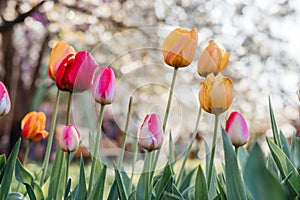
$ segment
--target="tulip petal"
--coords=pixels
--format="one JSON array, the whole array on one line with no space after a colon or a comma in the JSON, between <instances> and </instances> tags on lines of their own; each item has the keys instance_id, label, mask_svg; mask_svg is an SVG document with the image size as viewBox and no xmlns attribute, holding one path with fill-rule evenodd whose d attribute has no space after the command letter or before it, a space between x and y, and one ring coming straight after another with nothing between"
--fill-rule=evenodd
<instances>
[{"instance_id":1,"label":"tulip petal","mask_svg":"<svg viewBox=\"0 0 300 200\"><path fill-rule=\"evenodd\" d=\"M10 111L11 105L10 99L8 93L4 84L0 81L0 116L2 116L6 114Z\"/></svg>"}]
</instances>

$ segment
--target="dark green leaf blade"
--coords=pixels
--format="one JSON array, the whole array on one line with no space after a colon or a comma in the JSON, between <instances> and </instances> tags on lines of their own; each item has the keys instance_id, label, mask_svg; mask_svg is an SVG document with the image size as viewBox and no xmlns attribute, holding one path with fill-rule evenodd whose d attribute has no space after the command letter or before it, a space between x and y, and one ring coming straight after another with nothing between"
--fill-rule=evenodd
<instances>
[{"instance_id":1,"label":"dark green leaf blade","mask_svg":"<svg viewBox=\"0 0 300 200\"><path fill-rule=\"evenodd\" d=\"M103 198L104 191L104 187L105 183L106 175L107 166L105 165L104 164L100 175L100 176L97 177L96 182L93 188L92 189L90 196L89 194L89 199L93 200L94 199L100 199L102 200Z\"/></svg>"},{"instance_id":2,"label":"dark green leaf blade","mask_svg":"<svg viewBox=\"0 0 300 200\"><path fill-rule=\"evenodd\" d=\"M32 175L23 167L19 160L20 159L17 159L15 167L15 176L16 178L19 183L26 183L30 185L32 185L33 179Z\"/></svg>"},{"instance_id":3,"label":"dark green leaf blade","mask_svg":"<svg viewBox=\"0 0 300 200\"><path fill-rule=\"evenodd\" d=\"M198 168L196 177L195 188L195 199L198 200L208 200L208 190L207 188L205 176L203 171L201 167L201 165L199 165Z\"/></svg>"}]
</instances>

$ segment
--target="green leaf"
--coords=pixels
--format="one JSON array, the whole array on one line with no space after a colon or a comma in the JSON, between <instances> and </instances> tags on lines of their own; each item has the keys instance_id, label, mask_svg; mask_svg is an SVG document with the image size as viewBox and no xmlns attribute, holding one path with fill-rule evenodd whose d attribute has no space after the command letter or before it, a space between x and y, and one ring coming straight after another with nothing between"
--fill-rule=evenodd
<instances>
[{"instance_id":1,"label":"green leaf","mask_svg":"<svg viewBox=\"0 0 300 200\"><path fill-rule=\"evenodd\" d=\"M156 194L156 199L161 199L163 195L163 193L169 189L172 185L172 172L169 164L167 163L163 171L163 173L161 177L158 181L155 188Z\"/></svg>"},{"instance_id":2,"label":"green leaf","mask_svg":"<svg viewBox=\"0 0 300 200\"><path fill-rule=\"evenodd\" d=\"M276 164L272 156L270 155L267 159L267 168L270 173L272 173L273 176L279 180L280 178L280 174Z\"/></svg>"},{"instance_id":3,"label":"green leaf","mask_svg":"<svg viewBox=\"0 0 300 200\"><path fill-rule=\"evenodd\" d=\"M128 197L128 200L136 200L135 197L136 190L133 190Z\"/></svg>"},{"instance_id":4,"label":"green leaf","mask_svg":"<svg viewBox=\"0 0 300 200\"><path fill-rule=\"evenodd\" d=\"M198 200L208 200L208 191L206 183L206 181L203 170L202 169L200 164L198 167L196 178L195 187L195 199Z\"/></svg>"},{"instance_id":5,"label":"green leaf","mask_svg":"<svg viewBox=\"0 0 300 200\"><path fill-rule=\"evenodd\" d=\"M238 159L240 167L242 170L240 171L243 171L245 167L247 159L248 159L248 154L245 148L243 147L239 147L238 150Z\"/></svg>"},{"instance_id":6,"label":"green leaf","mask_svg":"<svg viewBox=\"0 0 300 200\"><path fill-rule=\"evenodd\" d=\"M9 157L5 166L3 180L2 178L0 189L0 200L6 200L10 187L12 180L14 169L17 158L17 157L19 150L21 141L21 137L14 146L12 152Z\"/></svg>"},{"instance_id":7,"label":"green leaf","mask_svg":"<svg viewBox=\"0 0 300 200\"><path fill-rule=\"evenodd\" d=\"M36 200L36 196L35 195L32 187L30 187L32 186L26 183L23 184L26 186L26 190L30 198L30 200Z\"/></svg>"},{"instance_id":8,"label":"green leaf","mask_svg":"<svg viewBox=\"0 0 300 200\"><path fill-rule=\"evenodd\" d=\"M79 200L86 199L86 192L87 194L86 187L86 182L85 177L84 162L81 154L80 161L80 172L79 179L78 183L76 187L73 191L73 193L75 194L71 195L75 197L75 200Z\"/></svg>"},{"instance_id":9,"label":"green leaf","mask_svg":"<svg viewBox=\"0 0 300 200\"><path fill-rule=\"evenodd\" d=\"M197 168L197 167L195 168L187 173L187 174L182 176L182 179L184 180L180 181L179 190L180 191L182 192L183 191L190 186L191 180Z\"/></svg>"},{"instance_id":10,"label":"green leaf","mask_svg":"<svg viewBox=\"0 0 300 200\"><path fill-rule=\"evenodd\" d=\"M107 200L113 200L118 199L118 191L116 179L114 180L109 193Z\"/></svg>"},{"instance_id":11,"label":"green leaf","mask_svg":"<svg viewBox=\"0 0 300 200\"><path fill-rule=\"evenodd\" d=\"M26 183L30 185L32 185L33 179L32 175L23 167L19 160L20 159L17 159L15 167L15 176L18 182L22 183Z\"/></svg>"},{"instance_id":12,"label":"green leaf","mask_svg":"<svg viewBox=\"0 0 300 200\"><path fill-rule=\"evenodd\" d=\"M175 184L173 183L171 187L171 193L176 196L176 198L182 199L183 200L184 199L181 193Z\"/></svg>"},{"instance_id":13,"label":"green leaf","mask_svg":"<svg viewBox=\"0 0 300 200\"><path fill-rule=\"evenodd\" d=\"M227 195L228 199L233 200L241 200L246 199L246 193L245 195L244 185L242 180L240 171L238 165L236 155L233 149L233 147L231 141L227 135L224 129L222 127L222 133L223 145L225 157L225 167L226 187Z\"/></svg>"},{"instance_id":14,"label":"green leaf","mask_svg":"<svg viewBox=\"0 0 300 200\"><path fill-rule=\"evenodd\" d=\"M6 163L6 159L5 154L1 154L3 155L0 155L0 170L1 172L4 167Z\"/></svg>"},{"instance_id":15,"label":"green leaf","mask_svg":"<svg viewBox=\"0 0 300 200\"><path fill-rule=\"evenodd\" d=\"M127 174L123 169L121 172L120 170L120 172L124 185L125 188L126 190L127 195L130 191L130 179Z\"/></svg>"},{"instance_id":16,"label":"green leaf","mask_svg":"<svg viewBox=\"0 0 300 200\"><path fill-rule=\"evenodd\" d=\"M33 182L32 185L33 190L36 198L39 200L44 200L44 195L42 190L39 185L35 182Z\"/></svg>"},{"instance_id":17,"label":"green leaf","mask_svg":"<svg viewBox=\"0 0 300 200\"><path fill-rule=\"evenodd\" d=\"M94 199L103 199L104 189L105 182L106 176L106 174L107 166L105 165L104 164L100 175L97 177L96 182L93 188L92 189L90 196L89 194L89 199L93 200Z\"/></svg>"},{"instance_id":18,"label":"green leaf","mask_svg":"<svg viewBox=\"0 0 300 200\"><path fill-rule=\"evenodd\" d=\"M61 199L63 194L62 193L59 189L64 187L61 187L61 184L63 181L62 177L64 177L62 171L63 171L64 157L64 153L62 150L58 149L56 153L56 157L53 165L50 177L50 182L48 192L48 200L57 199Z\"/></svg>"},{"instance_id":19,"label":"green leaf","mask_svg":"<svg viewBox=\"0 0 300 200\"><path fill-rule=\"evenodd\" d=\"M71 187L71 179L69 178L67 182L67 185L64 193L65 195L64 194L64 199L67 199L69 195Z\"/></svg>"},{"instance_id":20,"label":"green leaf","mask_svg":"<svg viewBox=\"0 0 300 200\"><path fill-rule=\"evenodd\" d=\"M127 195L126 191L124 187L124 184L120 173L119 171L115 166L115 175L118 191L118 192L120 200L127 200Z\"/></svg>"},{"instance_id":21,"label":"green leaf","mask_svg":"<svg viewBox=\"0 0 300 200\"><path fill-rule=\"evenodd\" d=\"M9 194L8 195L6 199L7 200L27 200L27 199L24 195L19 193L14 192Z\"/></svg>"},{"instance_id":22,"label":"green leaf","mask_svg":"<svg viewBox=\"0 0 300 200\"><path fill-rule=\"evenodd\" d=\"M195 186L191 186L189 187L182 192L182 195L184 199L193 200L195 199Z\"/></svg>"},{"instance_id":23,"label":"green leaf","mask_svg":"<svg viewBox=\"0 0 300 200\"><path fill-rule=\"evenodd\" d=\"M169 162L172 168L173 168L173 165L175 160L174 149L174 145L172 137L172 133L170 130L169 139Z\"/></svg>"},{"instance_id":24,"label":"green leaf","mask_svg":"<svg viewBox=\"0 0 300 200\"><path fill-rule=\"evenodd\" d=\"M217 190L216 185L217 185L216 178L216 171L214 166L213 165L212 173L211 184L209 189L208 187L208 193L209 199L213 199L217 194ZM210 158L211 150L205 140L206 157L206 177L208 177L208 172L209 168Z\"/></svg>"},{"instance_id":25,"label":"green leaf","mask_svg":"<svg viewBox=\"0 0 300 200\"><path fill-rule=\"evenodd\" d=\"M281 148L288 158L291 159L291 155L290 148L289 144L286 138L282 132L281 130L280 133L280 138L282 146L282 148Z\"/></svg>"},{"instance_id":26,"label":"green leaf","mask_svg":"<svg viewBox=\"0 0 300 200\"><path fill-rule=\"evenodd\" d=\"M254 200L263 200L267 199L278 200L286 199L284 191L281 185L271 173L267 169L265 165L264 159L264 155L257 143L255 143L252 148L249 155L246 165L244 173L244 180L247 187Z\"/></svg>"},{"instance_id":27,"label":"green leaf","mask_svg":"<svg viewBox=\"0 0 300 200\"><path fill-rule=\"evenodd\" d=\"M293 135L292 139L291 148L291 159L298 171L300 174L300 138L299 138L294 135Z\"/></svg>"},{"instance_id":28,"label":"green leaf","mask_svg":"<svg viewBox=\"0 0 300 200\"><path fill-rule=\"evenodd\" d=\"M292 188L297 195L300 196L300 177L295 167L283 151L269 139L267 137L267 142L271 151L273 157L281 174L283 180L284 179L292 172L292 174L288 180Z\"/></svg>"},{"instance_id":29,"label":"green leaf","mask_svg":"<svg viewBox=\"0 0 300 200\"><path fill-rule=\"evenodd\" d=\"M282 147L280 137L279 135L277 126L275 118L272 107L271 102L270 95L269 98L269 108L271 123L273 135L274 141L275 139L275 144L279 146L280 148Z\"/></svg>"}]
</instances>

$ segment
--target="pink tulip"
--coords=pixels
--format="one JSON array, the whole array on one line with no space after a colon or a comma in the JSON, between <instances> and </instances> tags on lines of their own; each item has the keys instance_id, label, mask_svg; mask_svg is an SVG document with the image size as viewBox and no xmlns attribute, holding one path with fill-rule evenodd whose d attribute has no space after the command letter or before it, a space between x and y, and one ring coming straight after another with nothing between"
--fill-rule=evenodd
<instances>
[{"instance_id":1,"label":"pink tulip","mask_svg":"<svg viewBox=\"0 0 300 200\"><path fill-rule=\"evenodd\" d=\"M74 125L70 124L68 125L63 127L62 133L56 135L56 139L58 142L59 146L63 151L68 152L72 152L77 150L79 146L80 134L79 132Z\"/></svg>"},{"instance_id":2,"label":"pink tulip","mask_svg":"<svg viewBox=\"0 0 300 200\"><path fill-rule=\"evenodd\" d=\"M227 134L230 138L232 142L233 145L237 147L246 144L249 139L250 135L246 120L242 114L238 112L232 112L226 122L226 127L225 129Z\"/></svg>"},{"instance_id":3,"label":"pink tulip","mask_svg":"<svg viewBox=\"0 0 300 200\"><path fill-rule=\"evenodd\" d=\"M114 73L112 69L105 66L102 66L99 71L94 84L93 86L92 95L96 102L100 103L101 104L111 104L114 99L116 95L116 82Z\"/></svg>"},{"instance_id":4,"label":"pink tulip","mask_svg":"<svg viewBox=\"0 0 300 200\"><path fill-rule=\"evenodd\" d=\"M56 84L59 89L63 91L78 92L82 92L89 89L92 85L94 73L97 67L98 66L96 62L89 52L83 51L82 51L75 54L70 54L64 58L64 59L61 63L56 73Z\"/></svg>"},{"instance_id":5,"label":"pink tulip","mask_svg":"<svg viewBox=\"0 0 300 200\"><path fill-rule=\"evenodd\" d=\"M11 104L9 96L6 88L4 84L0 81L0 117L7 114L10 110Z\"/></svg>"},{"instance_id":6,"label":"pink tulip","mask_svg":"<svg viewBox=\"0 0 300 200\"><path fill-rule=\"evenodd\" d=\"M149 151L160 149L162 145L163 141L163 131L159 115L158 115L154 113L151 114L147 114L140 128L139 139L139 144L144 148Z\"/></svg>"}]
</instances>

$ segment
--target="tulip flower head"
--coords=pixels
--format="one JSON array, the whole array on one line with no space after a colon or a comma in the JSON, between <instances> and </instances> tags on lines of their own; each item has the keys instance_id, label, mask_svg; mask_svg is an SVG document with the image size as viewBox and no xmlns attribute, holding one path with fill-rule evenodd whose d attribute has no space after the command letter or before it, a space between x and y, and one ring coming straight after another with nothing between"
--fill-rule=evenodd
<instances>
[{"instance_id":1,"label":"tulip flower head","mask_svg":"<svg viewBox=\"0 0 300 200\"><path fill-rule=\"evenodd\" d=\"M227 134L230 138L232 142L233 145L237 147L242 146L248 142L250 135L246 120L242 114L238 112L232 112L226 122L226 125L225 130Z\"/></svg>"},{"instance_id":2,"label":"tulip flower head","mask_svg":"<svg viewBox=\"0 0 300 200\"><path fill-rule=\"evenodd\" d=\"M206 77L205 81L200 83L199 101L200 101L201 108L205 110L207 112L214 114L220 114L224 112L228 109L232 102L234 95L233 87L233 83L231 79L223 76L224 75L220 75L216 77L215 77L213 73L211 73Z\"/></svg>"},{"instance_id":3,"label":"tulip flower head","mask_svg":"<svg viewBox=\"0 0 300 200\"><path fill-rule=\"evenodd\" d=\"M59 41L52 50L50 56L48 68L48 74L51 79L55 81L56 79L56 73L61 63L64 59L64 58L70 54L76 54L76 52L73 47L69 45L64 41Z\"/></svg>"},{"instance_id":4,"label":"tulip flower head","mask_svg":"<svg viewBox=\"0 0 300 200\"><path fill-rule=\"evenodd\" d=\"M25 138L31 141L36 142L40 141L40 140L45 138L48 136L48 132L45 130L46 116L43 112L29 112L23 119L21 123L22 135Z\"/></svg>"},{"instance_id":5,"label":"tulip flower head","mask_svg":"<svg viewBox=\"0 0 300 200\"><path fill-rule=\"evenodd\" d=\"M6 88L4 84L0 81L0 117L5 115L10 111L11 105L10 97L9 96Z\"/></svg>"},{"instance_id":6,"label":"tulip flower head","mask_svg":"<svg viewBox=\"0 0 300 200\"><path fill-rule=\"evenodd\" d=\"M71 124L68 125L63 127L62 131L57 134L56 135L56 139L60 148L64 151L67 152L73 152L77 150L79 146L80 137L80 133L79 132L75 126Z\"/></svg>"},{"instance_id":7,"label":"tulip flower head","mask_svg":"<svg viewBox=\"0 0 300 200\"><path fill-rule=\"evenodd\" d=\"M226 52L219 48L217 44L212 40L210 40L208 45L200 56L198 60L198 72L200 76L204 76L205 78L208 74L212 73L216 73L214 74L221 72L226 66L228 62L230 54Z\"/></svg>"},{"instance_id":8,"label":"tulip flower head","mask_svg":"<svg viewBox=\"0 0 300 200\"><path fill-rule=\"evenodd\" d=\"M185 30L178 28L177 28L170 33L164 41L163 45L162 46L162 55L163 53L165 63L171 66L176 68L181 67L185 67L189 65L190 65L194 58L196 52L198 40L198 34L196 29L189 30Z\"/></svg>"},{"instance_id":9,"label":"tulip flower head","mask_svg":"<svg viewBox=\"0 0 300 200\"><path fill-rule=\"evenodd\" d=\"M75 54L70 54L64 58L64 59L60 65L56 73L56 84L59 89L63 91L78 92L82 92L89 89L92 85L94 73L97 67L98 66L96 62L89 52L83 51L82 51Z\"/></svg>"},{"instance_id":10,"label":"tulip flower head","mask_svg":"<svg viewBox=\"0 0 300 200\"><path fill-rule=\"evenodd\" d=\"M92 93L92 95L96 102L100 103L101 104L111 104L114 99L115 99L116 95L116 82L114 73L112 69L108 67L104 66L102 66L99 71L94 83Z\"/></svg>"},{"instance_id":11,"label":"tulip flower head","mask_svg":"<svg viewBox=\"0 0 300 200\"><path fill-rule=\"evenodd\" d=\"M151 114L147 114L139 130L139 144L145 149L149 151L160 149L162 145L163 141L163 131L159 115L153 113Z\"/></svg>"}]
</instances>

